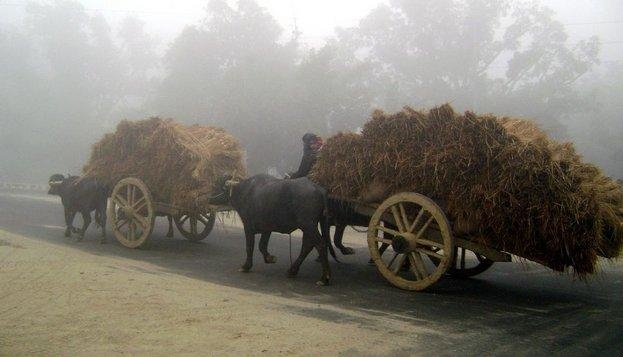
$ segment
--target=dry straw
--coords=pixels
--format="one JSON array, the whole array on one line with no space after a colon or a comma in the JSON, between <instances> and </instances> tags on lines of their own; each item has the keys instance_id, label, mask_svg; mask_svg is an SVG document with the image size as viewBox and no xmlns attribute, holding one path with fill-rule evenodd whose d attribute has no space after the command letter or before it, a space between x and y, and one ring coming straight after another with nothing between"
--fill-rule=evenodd
<instances>
[{"instance_id":1,"label":"dry straw","mask_svg":"<svg viewBox=\"0 0 623 357\"><path fill-rule=\"evenodd\" d=\"M565 271L571 268L580 276L595 272L597 256L612 258L619 256L623 242L623 195L618 184L606 176L595 166L583 162L570 143L558 143L550 138L531 121L495 117L490 115L478 116L470 111L460 116L447 104L425 112L407 108L391 115L376 110L371 120L365 124L362 134L340 134L328 139L311 174L312 179L328 188L331 194L342 198L369 200L368 194L373 186L383 185L384 196L371 199L377 201L397 192L412 191L424 194L436 200L451 220L455 234L545 265L557 271Z\"/></svg>"},{"instance_id":2,"label":"dry straw","mask_svg":"<svg viewBox=\"0 0 623 357\"><path fill-rule=\"evenodd\" d=\"M243 161L244 153L236 139L221 128L197 125L187 126L168 119L152 118L141 121L123 121L119 123L115 132L107 134L98 142L93 145L90 160L83 169L86 176L93 176L102 180L112 187L120 180L126 177L137 177L144 181L149 188L154 200L174 205L191 212L205 210L208 201L214 190L215 183L221 176L235 172L242 175L246 173Z\"/></svg>"}]
</instances>

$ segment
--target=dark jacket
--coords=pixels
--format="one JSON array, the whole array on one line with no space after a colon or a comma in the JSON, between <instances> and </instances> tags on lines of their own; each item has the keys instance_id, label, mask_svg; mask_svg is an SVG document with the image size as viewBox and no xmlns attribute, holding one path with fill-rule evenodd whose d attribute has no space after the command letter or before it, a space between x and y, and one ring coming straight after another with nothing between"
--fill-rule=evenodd
<instances>
[{"instance_id":1,"label":"dark jacket","mask_svg":"<svg viewBox=\"0 0 623 357\"><path fill-rule=\"evenodd\" d=\"M303 156L300 163L298 170L295 172L290 174L290 178L294 179L307 176L311 170L316 161L318 151L311 148L312 147L305 146Z\"/></svg>"}]
</instances>

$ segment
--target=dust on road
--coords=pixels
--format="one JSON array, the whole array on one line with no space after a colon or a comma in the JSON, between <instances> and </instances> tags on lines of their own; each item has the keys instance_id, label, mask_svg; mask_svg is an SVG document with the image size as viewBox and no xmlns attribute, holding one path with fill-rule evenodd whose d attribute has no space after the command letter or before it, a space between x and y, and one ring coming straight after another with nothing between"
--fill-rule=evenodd
<instances>
[{"instance_id":1,"label":"dust on road","mask_svg":"<svg viewBox=\"0 0 623 357\"><path fill-rule=\"evenodd\" d=\"M120 257L100 256L65 246L56 245L0 231L0 355L30 355L34 354L57 355L109 355L113 353L166 354L185 353L253 355L263 352L270 355L367 354L388 354L400 352L399 346L415 346L419 340L439 333L422 327L417 328L401 319L379 317L372 320L358 312L229 287L170 273L155 265ZM324 317L311 317L304 311L325 310ZM339 323L332 322L333 316L341 316Z\"/></svg>"}]
</instances>

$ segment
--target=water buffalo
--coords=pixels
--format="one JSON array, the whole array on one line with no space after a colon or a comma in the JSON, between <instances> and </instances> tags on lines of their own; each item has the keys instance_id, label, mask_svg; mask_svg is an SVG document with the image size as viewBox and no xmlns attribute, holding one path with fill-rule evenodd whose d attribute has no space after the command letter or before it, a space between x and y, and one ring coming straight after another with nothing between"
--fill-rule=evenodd
<instances>
[{"instance_id":1,"label":"water buffalo","mask_svg":"<svg viewBox=\"0 0 623 357\"><path fill-rule=\"evenodd\" d=\"M268 175L260 174L241 181L235 184L228 180L229 192L229 203L237 211L243 222L246 240L246 260L240 270L247 273L253 265L253 254L256 234L261 234L259 248L264 257L265 263L273 263L277 260L268 252L267 247L271 232L276 232L288 234L297 229L301 229L303 233L303 240L300 254L287 272L290 277L296 276L302 263L309 253L315 247L319 253L323 271L320 279L317 283L322 286L328 284L330 279L330 272L327 255L328 226L323 223L322 236L318 230L318 225L326 218L326 190L305 178L282 180Z\"/></svg>"},{"instance_id":2,"label":"water buffalo","mask_svg":"<svg viewBox=\"0 0 623 357\"><path fill-rule=\"evenodd\" d=\"M48 194L60 196L64 208L66 228L64 236L68 237L73 233L79 233L78 241L83 239L86 230L91 222L91 211L95 211L95 220L97 224L101 226L102 231L101 236L101 243L106 242L106 235L105 231L106 221L106 213L108 190L106 186L99 182L94 178L81 178L77 176L71 176L65 177L60 174L55 174L50 177L49 182L50 187ZM83 227L79 230L73 227L73 221L77 212L81 213L83 220Z\"/></svg>"}]
</instances>

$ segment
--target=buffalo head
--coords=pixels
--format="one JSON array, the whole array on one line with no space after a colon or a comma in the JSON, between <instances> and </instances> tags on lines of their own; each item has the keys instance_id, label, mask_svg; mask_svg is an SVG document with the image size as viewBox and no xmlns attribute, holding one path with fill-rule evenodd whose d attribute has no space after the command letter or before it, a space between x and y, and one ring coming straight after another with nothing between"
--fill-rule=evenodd
<instances>
[{"instance_id":1,"label":"buffalo head","mask_svg":"<svg viewBox=\"0 0 623 357\"><path fill-rule=\"evenodd\" d=\"M48 194L53 195L59 195L60 193L60 187L65 181L65 177L61 174L53 174L49 179L49 184L50 188L48 192Z\"/></svg>"}]
</instances>

